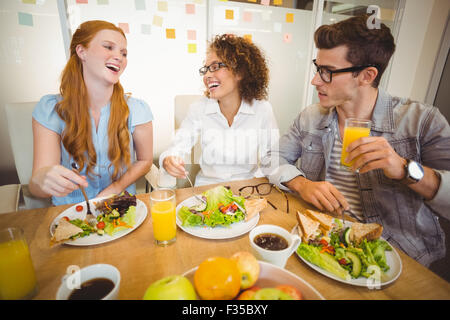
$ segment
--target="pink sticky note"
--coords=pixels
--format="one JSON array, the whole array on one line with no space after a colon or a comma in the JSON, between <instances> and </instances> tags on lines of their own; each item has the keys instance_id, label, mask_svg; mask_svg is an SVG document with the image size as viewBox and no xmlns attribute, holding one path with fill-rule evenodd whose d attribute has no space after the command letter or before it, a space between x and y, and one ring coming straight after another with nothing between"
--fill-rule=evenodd
<instances>
[{"instance_id":1,"label":"pink sticky note","mask_svg":"<svg viewBox=\"0 0 450 320\"><path fill-rule=\"evenodd\" d=\"M188 40L196 40L196 30L187 30L187 36Z\"/></svg>"},{"instance_id":2,"label":"pink sticky note","mask_svg":"<svg viewBox=\"0 0 450 320\"><path fill-rule=\"evenodd\" d=\"M283 36L283 41L286 43L291 43L292 41L292 34L288 33L285 33Z\"/></svg>"},{"instance_id":3,"label":"pink sticky note","mask_svg":"<svg viewBox=\"0 0 450 320\"><path fill-rule=\"evenodd\" d=\"M186 13L187 14L195 14L195 4L187 4L185 5Z\"/></svg>"},{"instance_id":4,"label":"pink sticky note","mask_svg":"<svg viewBox=\"0 0 450 320\"><path fill-rule=\"evenodd\" d=\"M252 22L252 12L246 11L244 11L243 14L243 21L248 22Z\"/></svg>"},{"instance_id":5,"label":"pink sticky note","mask_svg":"<svg viewBox=\"0 0 450 320\"><path fill-rule=\"evenodd\" d=\"M261 0L261 5L264 5L269 6L270 4L270 0Z\"/></svg>"},{"instance_id":6,"label":"pink sticky note","mask_svg":"<svg viewBox=\"0 0 450 320\"><path fill-rule=\"evenodd\" d=\"M123 32L127 34L128 32L129 34L129 24L127 23L120 23L119 22L118 27L123 30Z\"/></svg>"},{"instance_id":7,"label":"pink sticky note","mask_svg":"<svg viewBox=\"0 0 450 320\"><path fill-rule=\"evenodd\" d=\"M88 0L76 0L76 3L81 4L88 4Z\"/></svg>"}]
</instances>

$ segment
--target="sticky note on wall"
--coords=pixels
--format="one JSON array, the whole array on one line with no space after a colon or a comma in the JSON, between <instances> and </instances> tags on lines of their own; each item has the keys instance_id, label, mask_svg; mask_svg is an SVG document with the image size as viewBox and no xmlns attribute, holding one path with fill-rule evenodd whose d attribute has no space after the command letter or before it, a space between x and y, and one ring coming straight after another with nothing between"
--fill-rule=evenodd
<instances>
[{"instance_id":1,"label":"sticky note on wall","mask_svg":"<svg viewBox=\"0 0 450 320\"><path fill-rule=\"evenodd\" d=\"M292 13L286 13L286 23L293 23L294 21L294 14Z\"/></svg>"},{"instance_id":2,"label":"sticky note on wall","mask_svg":"<svg viewBox=\"0 0 450 320\"><path fill-rule=\"evenodd\" d=\"M261 0L261 5L264 5L269 6L270 4L270 0Z\"/></svg>"},{"instance_id":3,"label":"sticky note on wall","mask_svg":"<svg viewBox=\"0 0 450 320\"><path fill-rule=\"evenodd\" d=\"M274 0L273 3L275 5L279 5L280 7L283 3L283 0Z\"/></svg>"},{"instance_id":4,"label":"sticky note on wall","mask_svg":"<svg viewBox=\"0 0 450 320\"><path fill-rule=\"evenodd\" d=\"M33 21L33 17L31 14L22 12L18 12L18 21L19 25L28 26L32 26L34 25Z\"/></svg>"},{"instance_id":5,"label":"sticky note on wall","mask_svg":"<svg viewBox=\"0 0 450 320\"><path fill-rule=\"evenodd\" d=\"M88 4L88 0L76 0L76 3L79 4Z\"/></svg>"},{"instance_id":6,"label":"sticky note on wall","mask_svg":"<svg viewBox=\"0 0 450 320\"><path fill-rule=\"evenodd\" d=\"M163 23L163 18L159 16L155 15L153 18L153 22L152 23L153 25L161 27Z\"/></svg>"},{"instance_id":7,"label":"sticky note on wall","mask_svg":"<svg viewBox=\"0 0 450 320\"><path fill-rule=\"evenodd\" d=\"M168 10L168 5L167 1L158 1L157 6L158 11L160 11L167 12Z\"/></svg>"},{"instance_id":8,"label":"sticky note on wall","mask_svg":"<svg viewBox=\"0 0 450 320\"><path fill-rule=\"evenodd\" d=\"M135 0L135 6L136 10L146 10L146 5L145 0Z\"/></svg>"},{"instance_id":9,"label":"sticky note on wall","mask_svg":"<svg viewBox=\"0 0 450 320\"><path fill-rule=\"evenodd\" d=\"M195 14L195 4L186 4L185 7L186 14Z\"/></svg>"},{"instance_id":10,"label":"sticky note on wall","mask_svg":"<svg viewBox=\"0 0 450 320\"><path fill-rule=\"evenodd\" d=\"M248 11L244 11L243 14L243 21L246 22L252 22L252 12Z\"/></svg>"},{"instance_id":11,"label":"sticky note on wall","mask_svg":"<svg viewBox=\"0 0 450 320\"><path fill-rule=\"evenodd\" d=\"M194 43L189 43L188 46L188 53L197 53L197 45Z\"/></svg>"},{"instance_id":12,"label":"sticky note on wall","mask_svg":"<svg viewBox=\"0 0 450 320\"><path fill-rule=\"evenodd\" d=\"M22 0L22 3L27 4L36 4L36 0Z\"/></svg>"},{"instance_id":13,"label":"sticky note on wall","mask_svg":"<svg viewBox=\"0 0 450 320\"><path fill-rule=\"evenodd\" d=\"M251 43L252 41L252 35L250 34L244 34L243 37L244 39Z\"/></svg>"},{"instance_id":14,"label":"sticky note on wall","mask_svg":"<svg viewBox=\"0 0 450 320\"><path fill-rule=\"evenodd\" d=\"M187 39L190 40L196 40L196 30L187 30Z\"/></svg>"},{"instance_id":15,"label":"sticky note on wall","mask_svg":"<svg viewBox=\"0 0 450 320\"><path fill-rule=\"evenodd\" d=\"M169 39L176 39L176 34L175 29L166 29L166 38Z\"/></svg>"},{"instance_id":16,"label":"sticky note on wall","mask_svg":"<svg viewBox=\"0 0 450 320\"><path fill-rule=\"evenodd\" d=\"M230 20L234 20L234 11L229 9L226 9L225 12L225 19Z\"/></svg>"},{"instance_id":17,"label":"sticky note on wall","mask_svg":"<svg viewBox=\"0 0 450 320\"><path fill-rule=\"evenodd\" d=\"M97 5L109 5L109 0L97 0Z\"/></svg>"}]
</instances>

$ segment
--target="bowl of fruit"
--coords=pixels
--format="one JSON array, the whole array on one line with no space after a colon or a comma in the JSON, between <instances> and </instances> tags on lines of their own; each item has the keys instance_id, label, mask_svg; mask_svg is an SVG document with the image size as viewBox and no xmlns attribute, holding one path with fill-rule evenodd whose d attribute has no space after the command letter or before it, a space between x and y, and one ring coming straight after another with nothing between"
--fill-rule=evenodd
<instances>
[{"instance_id":1,"label":"bowl of fruit","mask_svg":"<svg viewBox=\"0 0 450 320\"><path fill-rule=\"evenodd\" d=\"M217 256L206 259L198 266L191 269L180 275L166 277L151 284L144 295L144 299L160 299L165 300L184 299L191 300L195 299L210 300L230 300L234 299L241 300L324 300L323 296L305 280L293 273L272 264L258 260L250 253L246 251L239 251L228 258Z\"/></svg>"}]
</instances>

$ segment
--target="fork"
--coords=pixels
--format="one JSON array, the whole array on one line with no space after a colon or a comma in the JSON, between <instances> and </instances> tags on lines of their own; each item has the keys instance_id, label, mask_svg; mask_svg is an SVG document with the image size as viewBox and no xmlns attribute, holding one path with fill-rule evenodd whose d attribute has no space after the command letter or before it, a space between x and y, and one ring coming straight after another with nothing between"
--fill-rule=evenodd
<instances>
[{"instance_id":1,"label":"fork","mask_svg":"<svg viewBox=\"0 0 450 320\"><path fill-rule=\"evenodd\" d=\"M189 182L190 183L192 192L195 198L199 200L205 204L207 203L203 198L195 194L194 190L193 189L194 187L187 173L186 176L186 177Z\"/></svg>"},{"instance_id":2,"label":"fork","mask_svg":"<svg viewBox=\"0 0 450 320\"><path fill-rule=\"evenodd\" d=\"M79 188L80 188L83 195L85 199L87 207L87 215L91 215L93 217L92 213L90 209L90 206L87 195L84 189L85 188L80 185L79 184ZM78 165L74 162L71 163L72 169L72 171L78 174L78 175L80 174L78 169Z\"/></svg>"}]
</instances>

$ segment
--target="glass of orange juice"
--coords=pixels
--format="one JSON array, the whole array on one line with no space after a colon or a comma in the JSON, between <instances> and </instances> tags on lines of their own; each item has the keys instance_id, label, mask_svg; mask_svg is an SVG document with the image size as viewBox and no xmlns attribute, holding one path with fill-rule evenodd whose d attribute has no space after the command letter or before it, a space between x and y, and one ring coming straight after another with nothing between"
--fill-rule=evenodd
<instances>
[{"instance_id":1,"label":"glass of orange juice","mask_svg":"<svg viewBox=\"0 0 450 320\"><path fill-rule=\"evenodd\" d=\"M359 119L353 118L347 118L345 121L344 134L342 150L341 157L341 164L347 167L351 167L355 161L346 162L345 160L349 154L346 150L349 144L358 139L364 137L370 136L371 122L370 120Z\"/></svg>"},{"instance_id":2,"label":"glass of orange juice","mask_svg":"<svg viewBox=\"0 0 450 320\"><path fill-rule=\"evenodd\" d=\"M30 299L37 293L37 281L28 246L25 238L22 229L18 228L8 228L0 230L0 300L7 300Z\"/></svg>"},{"instance_id":3,"label":"glass of orange juice","mask_svg":"<svg viewBox=\"0 0 450 320\"><path fill-rule=\"evenodd\" d=\"M156 244L161 246L165 246L175 242L176 238L176 199L174 190L165 188L161 188L153 191L150 194L150 204L153 227L153 233Z\"/></svg>"}]
</instances>

